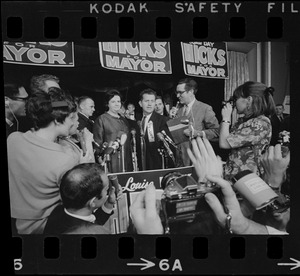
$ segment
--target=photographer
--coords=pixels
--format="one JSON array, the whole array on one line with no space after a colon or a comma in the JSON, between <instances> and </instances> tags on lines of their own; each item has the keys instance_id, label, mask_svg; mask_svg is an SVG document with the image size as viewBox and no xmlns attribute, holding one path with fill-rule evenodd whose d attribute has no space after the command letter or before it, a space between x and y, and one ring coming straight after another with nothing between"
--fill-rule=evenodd
<instances>
[{"instance_id":1,"label":"photographer","mask_svg":"<svg viewBox=\"0 0 300 276\"><path fill-rule=\"evenodd\" d=\"M261 162L261 154L264 148L270 144L272 132L272 128L269 116L275 112L275 104L272 96L274 89L258 82L253 82L249 81L238 87L234 91L233 96L237 113L244 116L238 119L237 123L230 128L231 124L231 118L233 107L229 102L222 108L222 118L220 130L219 147L225 149L231 149L224 169L225 173L224 178L229 180L241 171L248 170L255 172L261 177L263 173L263 168Z\"/></svg>"},{"instance_id":2,"label":"photographer","mask_svg":"<svg viewBox=\"0 0 300 276\"><path fill-rule=\"evenodd\" d=\"M266 234L277 234L284 235L288 233L278 230L272 227L257 223L245 217L242 212L238 201L230 183L220 177L220 159L215 154L208 140L204 136L203 141L198 136L197 141L192 139L193 151L188 150L188 153L195 167L199 180L203 180L205 179L220 186L223 196L224 207L217 197L212 193L207 193L205 196L205 200L211 208L219 224L228 231L235 234ZM155 203L156 201L154 187L148 186L145 191L138 196L130 208L132 218L138 233L143 234L162 234L163 230L156 209ZM206 173L206 172L213 173L213 168L217 168L216 172L218 176L213 176ZM208 163L207 164L206 169L201 165Z\"/></svg>"},{"instance_id":3,"label":"photographer","mask_svg":"<svg viewBox=\"0 0 300 276\"><path fill-rule=\"evenodd\" d=\"M49 235L66 234L110 234L109 230L102 226L109 218L112 214L114 205L118 197L120 197L122 193L120 188L117 196L115 194L115 187L109 185L109 179L98 163L86 163L84 164L80 164L67 171L62 178L60 185L60 193L63 204L57 206L52 212L49 217L43 234Z\"/></svg>"}]
</instances>

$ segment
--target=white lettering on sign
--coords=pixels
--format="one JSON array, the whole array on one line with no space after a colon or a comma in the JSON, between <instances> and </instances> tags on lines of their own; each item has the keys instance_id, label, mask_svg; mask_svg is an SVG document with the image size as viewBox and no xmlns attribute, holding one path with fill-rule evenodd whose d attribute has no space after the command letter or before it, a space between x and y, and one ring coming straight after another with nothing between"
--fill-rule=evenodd
<instances>
[{"instance_id":1,"label":"white lettering on sign","mask_svg":"<svg viewBox=\"0 0 300 276\"><path fill-rule=\"evenodd\" d=\"M5 45L4 43L3 48L3 54L4 58L8 61L12 61L23 62L26 57L30 62L40 64L46 62L50 64L54 64L56 63L65 65L66 63L64 59L66 58L66 54L62 51L54 50L46 50L38 48L25 47L21 47L18 49L14 46L12 45ZM20 46L21 45L17 45L15 46Z\"/></svg>"},{"instance_id":2,"label":"white lettering on sign","mask_svg":"<svg viewBox=\"0 0 300 276\"><path fill-rule=\"evenodd\" d=\"M129 177L127 181L125 186L123 187L122 188L123 193L125 191L133 192L137 190L141 190L145 189L148 185L153 184L155 183L152 181L149 182L144 179L143 182L134 182L134 178L133 177Z\"/></svg>"},{"instance_id":3,"label":"white lettering on sign","mask_svg":"<svg viewBox=\"0 0 300 276\"><path fill-rule=\"evenodd\" d=\"M214 46L211 44L205 44L201 46L194 44L195 45L185 43L184 46L185 60L189 62L205 64L210 65L220 66L224 66L226 64L226 60L225 57L226 53L223 49L211 48Z\"/></svg>"},{"instance_id":4,"label":"white lettering on sign","mask_svg":"<svg viewBox=\"0 0 300 276\"><path fill-rule=\"evenodd\" d=\"M126 58L119 57L115 56L106 55L106 63L107 67L112 68L120 69L139 70L147 71L162 72L166 72L165 68L165 64L164 62L156 61L152 61L140 59Z\"/></svg>"},{"instance_id":5,"label":"white lettering on sign","mask_svg":"<svg viewBox=\"0 0 300 276\"><path fill-rule=\"evenodd\" d=\"M107 52L117 53L124 54L128 54L132 56L136 56L138 55L142 57L161 58L159 59L165 58L167 54L165 46L166 46L167 42L137 42L139 43L131 42L103 42L103 50ZM153 45L154 49L150 46Z\"/></svg>"}]
</instances>

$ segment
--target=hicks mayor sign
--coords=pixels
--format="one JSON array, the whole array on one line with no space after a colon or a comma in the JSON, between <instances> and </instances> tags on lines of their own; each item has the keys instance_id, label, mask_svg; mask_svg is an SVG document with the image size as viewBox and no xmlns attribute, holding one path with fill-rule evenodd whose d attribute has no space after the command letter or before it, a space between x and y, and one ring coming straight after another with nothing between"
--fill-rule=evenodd
<instances>
[{"instance_id":1,"label":"hicks mayor sign","mask_svg":"<svg viewBox=\"0 0 300 276\"><path fill-rule=\"evenodd\" d=\"M3 62L7 63L11 63L29 65L47 66L68 67L74 67L74 47L73 42L3 42Z\"/></svg>"}]
</instances>

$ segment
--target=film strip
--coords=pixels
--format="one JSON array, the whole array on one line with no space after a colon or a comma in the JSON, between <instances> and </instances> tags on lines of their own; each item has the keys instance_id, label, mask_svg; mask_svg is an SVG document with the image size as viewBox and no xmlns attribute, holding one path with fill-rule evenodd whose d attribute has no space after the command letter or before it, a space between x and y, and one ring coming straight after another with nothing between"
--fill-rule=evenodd
<instances>
[{"instance_id":1,"label":"film strip","mask_svg":"<svg viewBox=\"0 0 300 276\"><path fill-rule=\"evenodd\" d=\"M275 98L292 109L291 122L293 126L292 157L290 166L291 182L291 216L289 224L289 235L246 235L179 233L168 235L141 235L126 233L126 227L117 218L110 223L111 235L62 235L56 236L34 235L13 235L8 228L3 240L9 240L8 268L12 273L21 274L200 274L298 274L300 270L299 203L298 197L300 193L297 177L298 155L297 139L299 135L297 130L299 81L300 39L298 28L300 24L300 3L296 1L231 1L225 2L194 1L1 1L2 16L3 72L4 80L16 77L27 83L33 74L48 74L59 75L71 91L78 84L79 88L99 93L96 86L133 86L132 79L143 80L157 84L156 89L169 90L169 84L185 76L190 76L204 82L200 89L210 88L223 91L225 79L228 79L228 63L219 66L217 52L237 51L247 55L247 60L250 65L250 78L275 86L276 90L285 90ZM200 66L194 55L202 47L211 48L210 66ZM203 96L205 101L213 104L216 100L223 100L223 95L213 95L207 91ZM11 224L9 195L6 204L7 224ZM147 186L145 174L138 183L140 191ZM134 42L136 47L127 48L127 53L122 46L127 42ZM126 178L123 189L133 189L132 183ZM164 54L164 58L155 58L154 51ZM124 205L134 199L130 193ZM7 171L7 159L5 155L3 166ZM105 77L99 82L95 81L101 74ZM149 43L142 46L143 41ZM4 191L9 194L8 188Z\"/></svg>"}]
</instances>

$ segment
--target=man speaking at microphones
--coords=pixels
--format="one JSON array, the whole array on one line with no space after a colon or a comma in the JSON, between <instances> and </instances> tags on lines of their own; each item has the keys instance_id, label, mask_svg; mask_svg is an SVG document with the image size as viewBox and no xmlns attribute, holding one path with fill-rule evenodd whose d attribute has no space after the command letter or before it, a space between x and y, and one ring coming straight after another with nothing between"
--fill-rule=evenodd
<instances>
[{"instance_id":1,"label":"man speaking at microphones","mask_svg":"<svg viewBox=\"0 0 300 276\"><path fill-rule=\"evenodd\" d=\"M143 117L141 123L141 132L144 136L146 150L144 151L146 164L143 170L147 170L162 169L162 157L159 152L161 145L162 140L159 138L163 137L162 130L166 133L171 137L168 127L166 123L167 118L154 112L156 96L156 92L148 87L140 93L140 99L139 104L143 111ZM168 163L173 166L173 161Z\"/></svg>"},{"instance_id":2,"label":"man speaking at microphones","mask_svg":"<svg viewBox=\"0 0 300 276\"><path fill-rule=\"evenodd\" d=\"M191 78L186 78L179 81L176 87L176 95L179 101L180 105L179 109L173 107L170 111L170 118L179 118L184 117L188 119L186 122L189 126L183 130L182 134L186 139L177 144L180 151L180 155L184 166L188 166L192 164L187 153L187 149L191 147L189 139L194 138L198 136L203 137L204 132L208 140L218 139L219 135L219 124L214 111L211 106L207 104L196 99L196 94L198 90L198 85L196 81Z\"/></svg>"}]
</instances>

